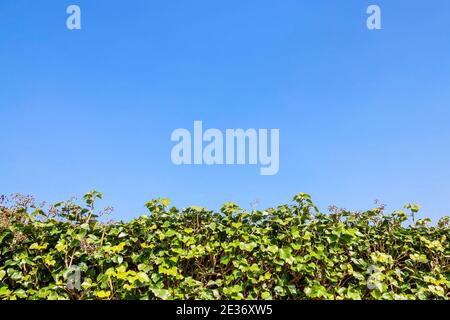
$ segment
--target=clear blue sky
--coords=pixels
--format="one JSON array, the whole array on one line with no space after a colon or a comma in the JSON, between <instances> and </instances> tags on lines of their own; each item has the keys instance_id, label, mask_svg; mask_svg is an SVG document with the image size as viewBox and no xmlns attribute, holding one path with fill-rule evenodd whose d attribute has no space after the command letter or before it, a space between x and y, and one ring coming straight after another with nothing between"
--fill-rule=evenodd
<instances>
[{"instance_id":1,"label":"clear blue sky","mask_svg":"<svg viewBox=\"0 0 450 320\"><path fill-rule=\"evenodd\" d=\"M424 205L422 214L436 219L450 212L450 1L375 0L317 1L284 0L108 1L48 1L2 0L0 4L0 194L19 192L33 194L40 200L60 201L96 188L105 194L102 204L116 207L115 217L128 219L145 213L144 203L153 197L170 197L177 206L201 205L217 209L223 202L234 201L246 208L256 198L261 200L260 208L286 203L298 191L308 192L323 210L331 204L354 209L368 209L377 197L393 211L412 201ZM174 166L170 160L171 132L177 128L192 128L193 120L201 120L207 128L280 128L280 172L274 176L260 176L258 166ZM366 27L366 9L369 4L381 5L383 31L369 31ZM66 28L66 7L71 4L79 4L82 11L82 30L70 31Z\"/></svg>"}]
</instances>

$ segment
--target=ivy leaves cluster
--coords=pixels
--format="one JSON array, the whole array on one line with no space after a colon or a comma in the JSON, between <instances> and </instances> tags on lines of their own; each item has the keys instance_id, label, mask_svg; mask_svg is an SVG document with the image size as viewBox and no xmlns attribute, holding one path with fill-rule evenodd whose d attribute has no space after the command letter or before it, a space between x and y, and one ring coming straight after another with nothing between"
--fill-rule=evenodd
<instances>
[{"instance_id":1,"label":"ivy leaves cluster","mask_svg":"<svg viewBox=\"0 0 450 320\"><path fill-rule=\"evenodd\" d=\"M295 195L292 204L248 212L233 203L225 203L218 213L202 207L190 207L182 209L171 207L169 199L156 199L147 203L148 214L127 222L103 222L100 216L109 213L110 207L97 213L94 202L102 197L101 193L93 191L83 197L84 205L79 205L73 200L58 203L49 207L34 204L32 198L16 195L11 205L4 196L0 200L0 299L306 299L450 299L450 274L449 217L444 217L435 225L430 225L430 219L408 220L410 215L416 216L420 208L416 205L404 206L409 212L397 211L387 215L382 205L364 212L355 212L334 208L328 213L321 213L306 193ZM72 282L75 268L77 272L76 286Z\"/></svg>"}]
</instances>

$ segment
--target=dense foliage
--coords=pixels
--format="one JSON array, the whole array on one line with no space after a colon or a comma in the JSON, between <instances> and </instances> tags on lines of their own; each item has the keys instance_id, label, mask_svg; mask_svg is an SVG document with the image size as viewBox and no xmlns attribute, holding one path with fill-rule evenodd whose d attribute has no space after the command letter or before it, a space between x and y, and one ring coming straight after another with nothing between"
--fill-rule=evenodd
<instances>
[{"instance_id":1,"label":"dense foliage","mask_svg":"<svg viewBox=\"0 0 450 320\"><path fill-rule=\"evenodd\" d=\"M442 218L435 226L427 219L409 221L409 216L417 214L418 205L406 205L407 213L399 211L386 215L383 205L364 212L351 212L343 209L331 208L329 214L320 213L307 194L299 193L292 204L259 211L246 212L233 203L226 203L218 213L199 207L189 207L182 210L171 207L168 199L153 200L146 204L149 214L127 222L103 222L93 204L102 194L94 191L83 196L83 207L73 200L49 206L35 205L32 198L16 195L12 199L0 198L0 299L449 299L450 276L449 217Z\"/></svg>"}]
</instances>

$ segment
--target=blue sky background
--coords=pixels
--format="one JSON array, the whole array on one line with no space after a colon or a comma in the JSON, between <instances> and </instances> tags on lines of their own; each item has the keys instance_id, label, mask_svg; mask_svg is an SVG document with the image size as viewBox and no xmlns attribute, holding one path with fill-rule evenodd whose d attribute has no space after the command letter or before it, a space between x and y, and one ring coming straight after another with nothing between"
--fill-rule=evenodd
<instances>
[{"instance_id":1,"label":"blue sky background","mask_svg":"<svg viewBox=\"0 0 450 320\"><path fill-rule=\"evenodd\" d=\"M450 214L450 4L449 0L415 1L350 0L342 1L256 0L134 1L48 1L2 0L0 7L0 193L20 192L34 194L39 200L60 201L96 188L105 194L104 204L116 207L114 217L128 219L147 212L143 204L153 197L170 197L177 206L202 205L217 209L223 203L232 200L245 207L256 198L261 200L260 208L286 203L298 191L308 192L323 210L331 204L354 209L369 209L377 197L394 211L410 201L423 204L422 216L436 218ZM193 120L202 120L205 128L280 128L280 172L275 176L260 176L258 166L174 166L170 159L170 133L177 128L192 128ZM381 5L383 30L370 32L366 27L366 9L369 4ZM69 31L66 27L66 7L71 4L79 4L82 11L82 31Z\"/></svg>"}]
</instances>

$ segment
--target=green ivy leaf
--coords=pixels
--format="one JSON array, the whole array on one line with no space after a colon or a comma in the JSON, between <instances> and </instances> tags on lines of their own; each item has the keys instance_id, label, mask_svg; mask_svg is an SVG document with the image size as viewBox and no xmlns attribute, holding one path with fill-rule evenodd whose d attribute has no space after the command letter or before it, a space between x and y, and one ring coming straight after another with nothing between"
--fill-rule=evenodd
<instances>
[{"instance_id":1,"label":"green ivy leaf","mask_svg":"<svg viewBox=\"0 0 450 320\"><path fill-rule=\"evenodd\" d=\"M165 289L151 289L154 295L159 298L165 300L169 298L170 297L170 293L169 290Z\"/></svg>"}]
</instances>

